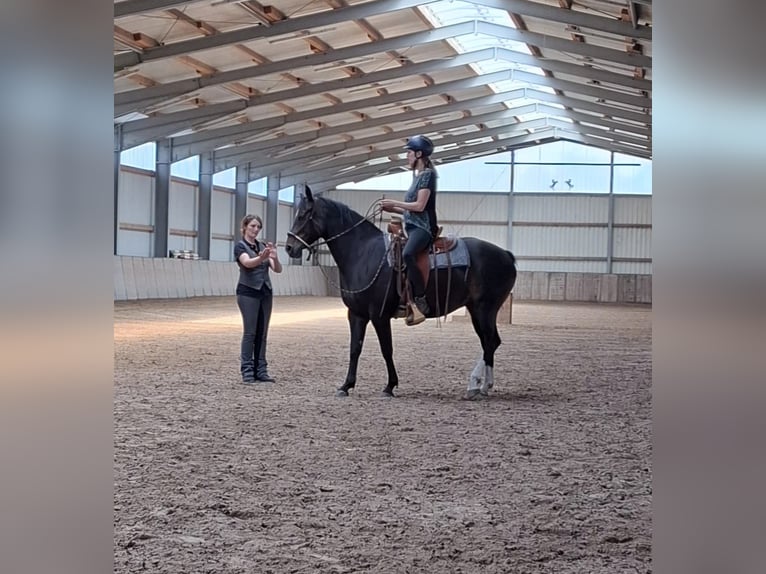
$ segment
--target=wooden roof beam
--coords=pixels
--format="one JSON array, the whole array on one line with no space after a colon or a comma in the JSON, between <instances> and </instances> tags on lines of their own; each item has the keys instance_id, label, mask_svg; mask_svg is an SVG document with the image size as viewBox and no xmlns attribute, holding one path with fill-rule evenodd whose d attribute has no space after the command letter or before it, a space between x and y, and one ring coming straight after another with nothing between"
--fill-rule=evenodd
<instances>
[{"instance_id":1,"label":"wooden roof beam","mask_svg":"<svg viewBox=\"0 0 766 574\"><path fill-rule=\"evenodd\" d=\"M165 11L170 15L177 19L176 20L190 25L197 29L202 35L207 36L213 35L218 33L218 30L206 22L195 20L185 13L175 8Z\"/></svg>"},{"instance_id":2,"label":"wooden roof beam","mask_svg":"<svg viewBox=\"0 0 766 574\"><path fill-rule=\"evenodd\" d=\"M270 27L273 23L282 21L287 19L285 15L278 9L273 6L264 6L255 0L246 0L238 3L245 10L252 15L255 16L258 21L265 26Z\"/></svg>"},{"instance_id":3,"label":"wooden roof beam","mask_svg":"<svg viewBox=\"0 0 766 574\"><path fill-rule=\"evenodd\" d=\"M216 68L189 56L184 55L177 57L177 61L193 69L198 74L203 77L211 76L219 71Z\"/></svg>"},{"instance_id":4,"label":"wooden roof beam","mask_svg":"<svg viewBox=\"0 0 766 574\"><path fill-rule=\"evenodd\" d=\"M114 39L132 49L141 52L145 49L159 46L159 42L153 38L142 33L133 33L114 24Z\"/></svg>"}]
</instances>

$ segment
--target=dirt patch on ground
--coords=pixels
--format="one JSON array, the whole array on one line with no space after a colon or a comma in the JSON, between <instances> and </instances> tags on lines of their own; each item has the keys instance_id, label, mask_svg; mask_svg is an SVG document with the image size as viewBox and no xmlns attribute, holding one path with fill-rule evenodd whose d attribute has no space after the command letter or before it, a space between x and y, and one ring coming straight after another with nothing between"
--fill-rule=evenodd
<instances>
[{"instance_id":1,"label":"dirt patch on ground","mask_svg":"<svg viewBox=\"0 0 766 574\"><path fill-rule=\"evenodd\" d=\"M412 329L394 320L395 359L400 378L397 399L380 398L387 377L373 329L369 327L355 388L348 399L335 398L334 391L344 380L348 357L348 328L343 305L338 298L276 297L268 350L270 369L278 383L247 387L240 383L237 360L242 325L233 297L115 303L115 572L216 573L370 572L375 573L612 573L651 572L651 310L642 306L514 303L513 324L498 326L503 343L496 356L495 387L489 400L474 403L460 400L481 347L469 320L429 321Z\"/></svg>"}]
</instances>

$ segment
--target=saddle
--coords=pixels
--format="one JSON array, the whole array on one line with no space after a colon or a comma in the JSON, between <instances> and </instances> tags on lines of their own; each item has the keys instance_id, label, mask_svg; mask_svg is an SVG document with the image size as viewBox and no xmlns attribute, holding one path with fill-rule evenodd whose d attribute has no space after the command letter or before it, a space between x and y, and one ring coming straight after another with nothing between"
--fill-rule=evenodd
<instances>
[{"instance_id":1,"label":"saddle","mask_svg":"<svg viewBox=\"0 0 766 574\"><path fill-rule=\"evenodd\" d=\"M400 299L400 306L395 317L404 318L408 325L420 323L424 318L422 314L414 304L405 266L402 257L402 253L407 240L407 236L401 219L393 219L388 223L387 230L390 235L394 264L397 280L397 289ZM431 258L441 253L447 254L448 266L451 270L451 263L449 263L449 252L457 246L457 238L442 236L442 226L437 229L436 236L430 247L417 255L416 264L422 276L424 285L428 285L431 266ZM438 307L435 314L440 315ZM438 294L438 285L436 290Z\"/></svg>"}]
</instances>

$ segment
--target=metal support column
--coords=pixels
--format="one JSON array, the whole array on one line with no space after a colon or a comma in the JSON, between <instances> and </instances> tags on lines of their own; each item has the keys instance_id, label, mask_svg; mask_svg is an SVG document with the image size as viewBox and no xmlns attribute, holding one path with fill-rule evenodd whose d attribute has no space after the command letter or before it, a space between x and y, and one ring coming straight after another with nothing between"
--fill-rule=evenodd
<instances>
[{"instance_id":1,"label":"metal support column","mask_svg":"<svg viewBox=\"0 0 766 574\"><path fill-rule=\"evenodd\" d=\"M211 224L211 210L213 179L213 152L206 152L200 155L199 168L198 227L197 251L201 259L210 260Z\"/></svg>"},{"instance_id":2,"label":"metal support column","mask_svg":"<svg viewBox=\"0 0 766 574\"><path fill-rule=\"evenodd\" d=\"M240 223L248 212L247 202L248 196L248 187L250 172L250 163L246 165L240 165L236 167L235 192L234 217L234 230L233 234L236 241L240 239L241 235Z\"/></svg>"},{"instance_id":3,"label":"metal support column","mask_svg":"<svg viewBox=\"0 0 766 574\"><path fill-rule=\"evenodd\" d=\"M613 257L614 235L614 219L615 201L613 185L614 187L614 152L611 151L610 158L609 200L608 207L607 236L607 252L606 273L611 274L613 270Z\"/></svg>"},{"instance_id":4,"label":"metal support column","mask_svg":"<svg viewBox=\"0 0 766 574\"><path fill-rule=\"evenodd\" d=\"M113 208L114 215L113 232L113 254L117 255L117 247L119 224L118 202L119 194L119 181L121 156L122 124L116 124L114 128L114 169Z\"/></svg>"},{"instance_id":5,"label":"metal support column","mask_svg":"<svg viewBox=\"0 0 766 574\"><path fill-rule=\"evenodd\" d=\"M515 151L511 149L510 175L509 196L508 200L507 225L507 249L512 252L513 249L513 229L514 207L515 166Z\"/></svg>"},{"instance_id":6,"label":"metal support column","mask_svg":"<svg viewBox=\"0 0 766 574\"><path fill-rule=\"evenodd\" d=\"M278 217L279 195L281 176L280 174L276 174L267 178L267 188L266 211L264 224L265 228L265 241L277 244L277 225Z\"/></svg>"},{"instance_id":7,"label":"metal support column","mask_svg":"<svg viewBox=\"0 0 766 574\"><path fill-rule=\"evenodd\" d=\"M155 186L154 205L154 257L160 257L164 258L169 256L168 247L169 223L169 198L171 155L171 140L164 139L156 142Z\"/></svg>"}]
</instances>

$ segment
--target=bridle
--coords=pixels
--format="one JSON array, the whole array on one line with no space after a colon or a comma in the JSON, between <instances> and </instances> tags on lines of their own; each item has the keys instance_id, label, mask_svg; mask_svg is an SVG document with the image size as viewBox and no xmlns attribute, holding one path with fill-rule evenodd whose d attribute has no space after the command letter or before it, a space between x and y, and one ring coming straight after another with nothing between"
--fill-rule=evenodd
<instances>
[{"instance_id":1,"label":"bridle","mask_svg":"<svg viewBox=\"0 0 766 574\"><path fill-rule=\"evenodd\" d=\"M313 220L314 211L313 206L309 215L296 232L288 231L287 235L294 238L302 244L309 252L308 261L313 254L317 251L318 247L329 244L332 241L348 233L358 226L362 224L366 221L373 223L375 218L383 212L379 206L372 209L372 214L370 214L370 208L364 217L348 228L333 236L323 240L320 237L312 246L297 234L303 230L307 224ZM373 205L379 205L376 201Z\"/></svg>"},{"instance_id":2,"label":"bridle","mask_svg":"<svg viewBox=\"0 0 766 574\"><path fill-rule=\"evenodd\" d=\"M370 215L370 208L365 216L348 228L324 240L319 239L313 244L307 243L299 234L313 218L314 212L312 207L309 215L296 232L291 230L287 232L288 237L293 237L305 247L309 252L307 261L316 253L317 249L323 245L327 245L332 241L350 232L358 226L367 221L373 222L378 215L382 214L382 210L377 203L372 204L378 206L373 209ZM334 287L347 294L355 294L363 292L372 286L378 277L388 256L391 246L385 250L382 258L370 282L364 288L353 290L346 289L336 284L327 274L322 266L319 267L327 281Z\"/></svg>"}]
</instances>

